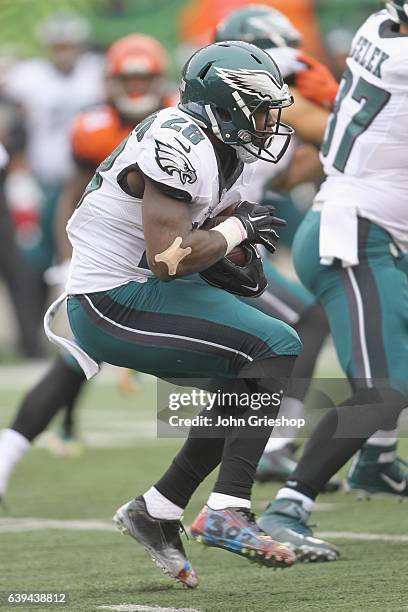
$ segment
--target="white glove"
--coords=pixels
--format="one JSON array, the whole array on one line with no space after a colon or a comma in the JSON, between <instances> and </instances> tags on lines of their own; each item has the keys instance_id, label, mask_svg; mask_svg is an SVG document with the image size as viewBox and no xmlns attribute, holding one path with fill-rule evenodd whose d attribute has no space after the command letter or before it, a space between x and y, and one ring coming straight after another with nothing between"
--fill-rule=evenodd
<instances>
[{"instance_id":1,"label":"white glove","mask_svg":"<svg viewBox=\"0 0 408 612\"><path fill-rule=\"evenodd\" d=\"M69 273L69 269L71 261L69 258L59 264L49 267L44 273L43 277L45 282L50 286L60 286L62 292L63 291L68 280Z\"/></svg>"}]
</instances>

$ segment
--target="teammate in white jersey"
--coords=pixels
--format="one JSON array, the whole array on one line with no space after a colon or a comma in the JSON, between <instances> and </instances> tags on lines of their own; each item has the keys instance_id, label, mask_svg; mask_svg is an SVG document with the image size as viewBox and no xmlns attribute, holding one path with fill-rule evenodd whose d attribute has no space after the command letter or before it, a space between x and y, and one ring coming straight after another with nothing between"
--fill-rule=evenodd
<instances>
[{"instance_id":1,"label":"teammate in white jersey","mask_svg":"<svg viewBox=\"0 0 408 612\"><path fill-rule=\"evenodd\" d=\"M273 253L277 236L274 226L282 224L272 209L242 200L242 190L252 176L250 164L260 158L278 162L293 131L280 121L282 110L294 102L273 60L265 52L243 42L213 44L199 51L186 63L180 88L180 107L161 110L138 125L124 142L100 165L68 225L73 254L68 283L68 318L78 346L69 346L89 374L103 361L153 374L161 378L199 378L198 385L225 390L257 390L265 388L274 393L284 390L300 348L299 336L288 325L268 316L230 294L258 296L267 285L254 244L261 244ZM173 577L194 588L198 580L185 555L179 533L182 512L201 481L220 464L219 477L208 503L193 524L191 533L202 542L249 557L254 554L262 565L287 567L293 563L294 555L259 530L250 511L250 497L256 466L269 436L276 407L271 405L260 410L266 418L251 439L247 426L251 410L234 404L233 411L242 421L215 431L208 423L192 427L188 439L163 477L149 491L121 507L114 516L119 528L143 544ZM231 216L212 230L199 230L207 218L238 202ZM225 256L243 242L247 265L234 266ZM230 411L219 403L212 414L214 427ZM62 344L53 334L49 331L50 338Z\"/></svg>"},{"instance_id":2,"label":"teammate in white jersey","mask_svg":"<svg viewBox=\"0 0 408 612\"><path fill-rule=\"evenodd\" d=\"M6 77L5 92L21 104L26 114L28 137L27 155L29 167L38 180L47 184L52 184L63 181L69 178L72 168L69 145L69 132L72 119L80 109L104 100L103 61L100 55L85 51L85 45L90 33L89 25L86 20L75 14L62 12L55 14L41 22L37 34L39 41L50 51L50 59L39 57L24 60L11 69Z\"/></svg>"},{"instance_id":3,"label":"teammate in white jersey","mask_svg":"<svg viewBox=\"0 0 408 612\"><path fill-rule=\"evenodd\" d=\"M349 488L366 492L408 496L408 471L405 463L396 456L396 426L400 411L407 406L408 386L408 278L399 265L408 248L407 168L408 32L408 2L401 0L386 3L386 8L368 18L354 38L346 69L322 149L322 158L328 177L316 198L314 208L308 215L296 235L294 246L295 267L304 285L313 292L326 309L339 360L356 394L339 407L328 411L311 437L295 472L261 518L260 525L276 539L290 544L300 557L313 560L337 558L337 551L332 546L314 539L307 522L314 500L324 484L355 452L359 451L347 479Z\"/></svg>"}]
</instances>

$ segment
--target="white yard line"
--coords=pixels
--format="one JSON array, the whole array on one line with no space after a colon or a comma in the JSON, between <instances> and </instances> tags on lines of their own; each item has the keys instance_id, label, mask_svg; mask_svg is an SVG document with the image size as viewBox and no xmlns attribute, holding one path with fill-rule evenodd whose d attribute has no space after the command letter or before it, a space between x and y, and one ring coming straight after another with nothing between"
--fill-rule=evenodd
<instances>
[{"instance_id":1,"label":"white yard line","mask_svg":"<svg viewBox=\"0 0 408 612\"><path fill-rule=\"evenodd\" d=\"M113 449L122 448L135 448L139 445L157 439L157 427L155 422L143 421L139 421L134 429L130 426L128 430L125 429L111 432L107 431L86 431L79 437L86 448ZM52 445L52 440L56 436L51 432L46 430L38 439L35 444L35 448L50 448Z\"/></svg>"},{"instance_id":2,"label":"white yard line","mask_svg":"<svg viewBox=\"0 0 408 612\"><path fill-rule=\"evenodd\" d=\"M108 520L89 519L79 520L64 520L40 518L22 518L0 517L0 533L31 531L53 529L69 530L88 531L97 531L114 532L115 528L112 522ZM359 532L337 531L323 531L316 533L316 536L329 539L338 539L362 541L408 542L408 535L398 534L390 534Z\"/></svg>"},{"instance_id":3,"label":"white yard line","mask_svg":"<svg viewBox=\"0 0 408 612\"><path fill-rule=\"evenodd\" d=\"M120 612L200 612L200 610L191 608L170 608L166 607L166 608L155 606L151 606L132 604L121 604L119 605L107 605L97 606L97 609L110 610Z\"/></svg>"},{"instance_id":4,"label":"white yard line","mask_svg":"<svg viewBox=\"0 0 408 612\"><path fill-rule=\"evenodd\" d=\"M38 381L43 374L48 370L54 358L51 357L46 359L34 360L19 364L3 365L0 368L0 388L2 391L28 388L33 384ZM101 372L94 380L94 384L100 385L113 384L118 384L120 368L105 363ZM140 378L139 383L155 383L156 378L146 374L139 374Z\"/></svg>"},{"instance_id":5,"label":"white yard line","mask_svg":"<svg viewBox=\"0 0 408 612\"><path fill-rule=\"evenodd\" d=\"M115 527L111 521L97 520L90 519L82 520L59 520L39 518L0 518L0 533L9 532L20 532L53 529L88 531L116 531Z\"/></svg>"},{"instance_id":6,"label":"white yard line","mask_svg":"<svg viewBox=\"0 0 408 612\"><path fill-rule=\"evenodd\" d=\"M396 534L380 534L361 532L333 531L322 531L315 534L317 537L331 539L342 539L358 541L374 541L397 542L408 542L408 535Z\"/></svg>"}]
</instances>

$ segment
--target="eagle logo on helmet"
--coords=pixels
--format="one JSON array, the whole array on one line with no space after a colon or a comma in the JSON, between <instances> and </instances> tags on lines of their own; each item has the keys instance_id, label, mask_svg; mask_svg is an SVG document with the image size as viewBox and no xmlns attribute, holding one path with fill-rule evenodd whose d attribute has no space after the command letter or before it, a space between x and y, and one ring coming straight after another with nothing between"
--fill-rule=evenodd
<instances>
[{"instance_id":1,"label":"eagle logo on helmet","mask_svg":"<svg viewBox=\"0 0 408 612\"><path fill-rule=\"evenodd\" d=\"M155 158L158 165L164 172L171 176L176 173L179 175L181 183L184 185L188 183L192 184L197 181L197 173L186 155L179 149L163 142L156 140L156 156Z\"/></svg>"},{"instance_id":2,"label":"eagle logo on helmet","mask_svg":"<svg viewBox=\"0 0 408 612\"><path fill-rule=\"evenodd\" d=\"M239 69L235 70L215 67L216 72L225 83L234 89L250 95L256 95L261 98L278 99L282 99L288 95L288 89L287 85L282 86L271 74L265 71Z\"/></svg>"}]
</instances>

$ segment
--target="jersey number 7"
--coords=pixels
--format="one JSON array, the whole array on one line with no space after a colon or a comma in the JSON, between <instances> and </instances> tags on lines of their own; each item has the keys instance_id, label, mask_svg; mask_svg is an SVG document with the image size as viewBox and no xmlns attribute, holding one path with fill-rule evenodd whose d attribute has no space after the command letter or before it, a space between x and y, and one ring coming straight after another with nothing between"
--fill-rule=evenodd
<instances>
[{"instance_id":1,"label":"jersey number 7","mask_svg":"<svg viewBox=\"0 0 408 612\"><path fill-rule=\"evenodd\" d=\"M391 96L389 92L371 83L360 77L353 90L351 96L356 102L364 102L359 110L353 117L345 130L334 158L333 165L339 172L344 172L348 160L356 140L372 123L388 102ZM343 76L343 80L333 109L333 113L329 119L324 140L322 144L321 151L325 158L329 153L338 120L338 114L343 101L352 89L353 85L353 76L351 71L347 66Z\"/></svg>"}]
</instances>

